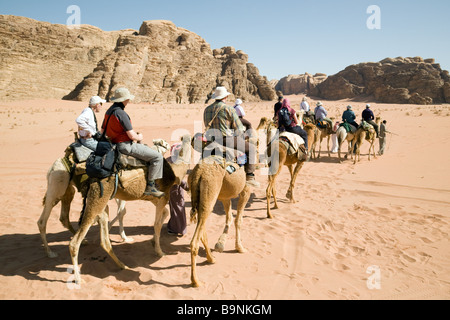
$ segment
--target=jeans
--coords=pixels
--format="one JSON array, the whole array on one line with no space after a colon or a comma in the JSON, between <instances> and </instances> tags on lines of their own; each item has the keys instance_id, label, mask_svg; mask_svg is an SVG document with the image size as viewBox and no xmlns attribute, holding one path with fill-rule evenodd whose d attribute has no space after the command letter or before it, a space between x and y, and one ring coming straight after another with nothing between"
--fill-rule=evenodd
<instances>
[{"instance_id":1,"label":"jeans","mask_svg":"<svg viewBox=\"0 0 450 320\"><path fill-rule=\"evenodd\" d=\"M148 163L148 181L162 179L163 177L163 170L164 160L163 156L159 153L153 150L149 147L143 144L139 144L132 142L124 142L117 145L119 150L122 154L131 156Z\"/></svg>"}]
</instances>

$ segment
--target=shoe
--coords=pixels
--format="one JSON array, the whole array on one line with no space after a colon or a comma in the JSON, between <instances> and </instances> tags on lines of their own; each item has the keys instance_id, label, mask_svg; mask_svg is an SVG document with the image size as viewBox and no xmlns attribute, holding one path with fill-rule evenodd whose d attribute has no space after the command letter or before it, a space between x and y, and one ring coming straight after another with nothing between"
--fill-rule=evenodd
<instances>
[{"instance_id":1,"label":"shoe","mask_svg":"<svg viewBox=\"0 0 450 320\"><path fill-rule=\"evenodd\" d=\"M164 196L165 194L165 193L158 190L156 185L155 181L150 181L147 185L144 195L149 196L153 196L157 198L160 198Z\"/></svg>"},{"instance_id":2,"label":"shoe","mask_svg":"<svg viewBox=\"0 0 450 320\"><path fill-rule=\"evenodd\" d=\"M259 188L260 186L259 182L256 181L255 176L254 174L247 174L246 183L247 185L252 187Z\"/></svg>"}]
</instances>

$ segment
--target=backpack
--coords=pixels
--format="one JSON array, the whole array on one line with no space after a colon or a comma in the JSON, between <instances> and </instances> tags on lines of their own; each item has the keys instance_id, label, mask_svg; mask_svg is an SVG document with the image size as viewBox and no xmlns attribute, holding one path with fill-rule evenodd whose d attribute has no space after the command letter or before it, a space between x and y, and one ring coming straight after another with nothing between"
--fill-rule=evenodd
<instances>
[{"instance_id":1,"label":"backpack","mask_svg":"<svg viewBox=\"0 0 450 320\"><path fill-rule=\"evenodd\" d=\"M117 160L119 156L119 154L116 146L106 138L106 133L108 124L110 120L114 113L113 111L110 117L109 117L105 127L104 132L97 145L96 151L91 154L86 161L86 174L91 178L103 179L107 178L111 176L115 173L119 171L119 165Z\"/></svg>"},{"instance_id":2,"label":"backpack","mask_svg":"<svg viewBox=\"0 0 450 320\"><path fill-rule=\"evenodd\" d=\"M289 110L285 107L283 108L281 108L278 115L279 126L290 127L292 123L291 116Z\"/></svg>"}]
</instances>

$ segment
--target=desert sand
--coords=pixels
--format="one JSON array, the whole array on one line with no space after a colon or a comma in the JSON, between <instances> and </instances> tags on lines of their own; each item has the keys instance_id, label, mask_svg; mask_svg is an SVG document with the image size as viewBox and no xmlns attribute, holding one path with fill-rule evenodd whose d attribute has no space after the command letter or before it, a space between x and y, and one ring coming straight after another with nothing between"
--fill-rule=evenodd
<instances>
[{"instance_id":1,"label":"desert sand","mask_svg":"<svg viewBox=\"0 0 450 320\"><path fill-rule=\"evenodd\" d=\"M0 218L0 299L183 299L187 300L270 299L282 300L317 299L450 299L450 168L450 105L427 106L371 104L375 113L388 121L388 130L399 135L389 135L386 155L368 162L368 143L363 143L361 162L355 165L349 159L339 164L337 154L328 157L324 141L321 160L307 162L298 177L295 196L299 203L290 204L285 197L289 181L288 169L284 168L277 184L280 209L272 211L274 220L266 219L265 189L267 185L267 177L257 174L262 189L255 189L244 215L242 231L243 243L248 252L240 255L234 249L234 225L224 253L214 253L218 263L207 265L203 249L197 261L199 277L206 285L191 289L189 245L196 226L189 224L187 235L181 238L168 235L165 226L162 231L162 248L168 254L161 258L157 257L150 241L153 234L154 206L146 202L128 202L125 224L127 235L134 238L135 243L121 243L117 225L111 229L111 238L116 255L132 269L122 272L99 246L99 226L93 226L87 236L89 243L81 247L79 261L84 282L79 290L69 285L71 263L68 246L71 235L59 222L60 204L53 211L47 227L49 245L60 256L51 260L44 252L36 223L42 211L42 199L46 190L46 173L56 159L63 156L65 148L72 142L76 125L74 121L87 103L55 100L34 100L0 104L0 201L3 209ZM175 129L184 129L194 134L195 121L202 121L203 105L132 104L126 107L136 130L142 132L147 142L160 137L173 144L182 135ZM207 224L209 241L214 244L223 229L225 219L222 205L218 203ZM256 126L262 116L271 117L274 102L244 103L248 118ZM331 116L340 117L349 101L323 101ZM76 225L82 205L81 195L76 194L71 211L71 220ZM351 102L356 113L361 115L365 102ZM293 106L298 109L302 96L290 96ZM187 194L187 215L190 210L190 198ZM112 217L117 206L111 201ZM99 117L101 122L108 103Z\"/></svg>"}]
</instances>

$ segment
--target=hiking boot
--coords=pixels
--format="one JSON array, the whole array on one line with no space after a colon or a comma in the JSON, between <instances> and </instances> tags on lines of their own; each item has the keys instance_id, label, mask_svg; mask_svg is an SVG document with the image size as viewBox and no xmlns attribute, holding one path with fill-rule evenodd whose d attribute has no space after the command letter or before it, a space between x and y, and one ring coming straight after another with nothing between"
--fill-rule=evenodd
<instances>
[{"instance_id":1,"label":"hiking boot","mask_svg":"<svg viewBox=\"0 0 450 320\"><path fill-rule=\"evenodd\" d=\"M246 180L246 184L249 186L257 188L261 187L260 186L259 182L257 182L254 174L247 174Z\"/></svg>"},{"instance_id":2,"label":"hiking boot","mask_svg":"<svg viewBox=\"0 0 450 320\"><path fill-rule=\"evenodd\" d=\"M147 185L144 195L149 196L153 196L157 198L160 198L164 196L166 194L163 192L159 191L156 185L155 181L150 181Z\"/></svg>"}]
</instances>

